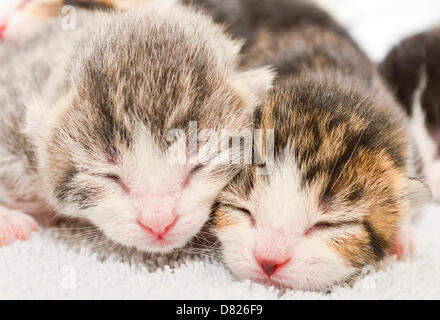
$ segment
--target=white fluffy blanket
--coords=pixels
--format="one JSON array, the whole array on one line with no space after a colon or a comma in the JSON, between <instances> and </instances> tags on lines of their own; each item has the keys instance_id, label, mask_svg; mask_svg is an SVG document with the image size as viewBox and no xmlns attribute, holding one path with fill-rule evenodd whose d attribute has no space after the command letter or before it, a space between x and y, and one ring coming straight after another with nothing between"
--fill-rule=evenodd
<instances>
[{"instance_id":1,"label":"white fluffy blanket","mask_svg":"<svg viewBox=\"0 0 440 320\"><path fill-rule=\"evenodd\" d=\"M370 270L351 287L339 287L326 294L288 291L282 293L273 288L267 288L247 281L237 282L221 264L206 258L195 258L178 256L165 258L138 256L122 259L117 251L103 249L99 242L92 245L87 243L72 245L69 237L61 241L49 230L43 229L27 242L19 242L0 250L0 299L20 298L29 299L44 298L64 299L68 298L79 299L235 299L389 299L440 298L440 206L428 206L416 227L418 243L415 255L406 261L390 261L377 271ZM380 59L391 45L407 34L440 22L440 2L433 0L371 0L367 1L341 0L320 0L341 21L374 59Z\"/></svg>"}]
</instances>

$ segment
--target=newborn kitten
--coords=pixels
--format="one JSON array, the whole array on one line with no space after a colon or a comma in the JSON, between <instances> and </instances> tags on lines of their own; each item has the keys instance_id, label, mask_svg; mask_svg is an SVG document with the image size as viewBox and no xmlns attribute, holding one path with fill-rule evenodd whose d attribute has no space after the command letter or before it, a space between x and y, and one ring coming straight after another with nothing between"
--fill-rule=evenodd
<instances>
[{"instance_id":1,"label":"newborn kitten","mask_svg":"<svg viewBox=\"0 0 440 320\"><path fill-rule=\"evenodd\" d=\"M440 134L440 26L425 32L414 35L403 40L390 51L380 66L380 71L408 115L411 123L410 128L416 140L424 165L424 171L428 183L432 189L435 200L440 201L440 162L439 158Z\"/></svg>"},{"instance_id":2,"label":"newborn kitten","mask_svg":"<svg viewBox=\"0 0 440 320\"><path fill-rule=\"evenodd\" d=\"M389 254L395 253L401 256L412 249L411 234L405 225L411 211L430 198L429 189L418 178L416 156L408 128L408 120L383 83L376 67L331 17L308 2L275 0L238 1L249 14L242 20L256 28L248 42L243 64L255 66L268 64L276 67L279 77L260 108L254 114L255 128L262 130L256 145L256 152L260 155L256 160L264 160L267 174L262 169L259 161L246 168L229 183L218 197L214 211L213 228L220 241L223 260L236 277L300 290L317 290L350 280L360 273L364 266L376 264Z\"/></svg>"},{"instance_id":3,"label":"newborn kitten","mask_svg":"<svg viewBox=\"0 0 440 320\"><path fill-rule=\"evenodd\" d=\"M208 219L211 206L218 193L239 170L242 165L216 162L217 151L207 152L204 157L198 157L197 138L199 133L199 150L206 145L200 134L206 129L226 129L239 131L250 127L251 114L270 87L273 75L265 68L245 72L237 70L240 46L204 15L180 6L164 7L159 4L142 10L113 13L78 11L78 26L76 30L62 30L57 19L51 22L36 37L19 47L0 42L0 105L2 113L0 120L0 182L4 203L0 208L0 246L9 243L17 238L26 239L37 226L28 213L39 213L47 208L63 215L84 218L95 224L111 239L121 244L152 252L164 252L183 246L198 232ZM171 161L176 143L183 141L183 151L175 162Z\"/></svg>"}]
</instances>

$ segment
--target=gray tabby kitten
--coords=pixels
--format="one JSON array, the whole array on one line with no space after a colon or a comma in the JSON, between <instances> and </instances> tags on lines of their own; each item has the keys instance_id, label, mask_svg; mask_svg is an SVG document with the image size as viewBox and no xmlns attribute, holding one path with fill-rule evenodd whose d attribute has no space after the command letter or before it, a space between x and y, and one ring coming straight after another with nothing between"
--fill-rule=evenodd
<instances>
[{"instance_id":1,"label":"gray tabby kitten","mask_svg":"<svg viewBox=\"0 0 440 320\"><path fill-rule=\"evenodd\" d=\"M208 219L211 206L218 193L240 169L240 165L218 164L215 153L198 160L197 151L185 144L184 161L176 164L169 161L168 150L176 141L169 136L170 129L180 129L187 134L189 121L195 121L199 133L204 129L227 129L239 131L251 127L250 116L270 86L273 75L265 68L243 72L238 70L240 43L231 39L205 15L181 6L152 5L147 8L124 12L78 12L78 29L68 31L61 29L59 20L50 22L37 36L19 47L0 42L0 106L2 113L0 120L0 183L4 200L0 210L0 247L18 238L26 239L37 226L30 214L52 211L64 215L84 218L95 224L109 238L121 244L150 252L166 252L185 245L202 227Z\"/></svg>"}]
</instances>

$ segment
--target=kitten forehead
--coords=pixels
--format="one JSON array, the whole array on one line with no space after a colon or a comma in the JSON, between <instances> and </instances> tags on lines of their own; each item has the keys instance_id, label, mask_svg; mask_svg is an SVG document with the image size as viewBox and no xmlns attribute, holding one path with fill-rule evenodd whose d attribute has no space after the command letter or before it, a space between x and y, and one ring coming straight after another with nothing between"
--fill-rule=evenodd
<instances>
[{"instance_id":1,"label":"kitten forehead","mask_svg":"<svg viewBox=\"0 0 440 320\"><path fill-rule=\"evenodd\" d=\"M247 109L256 104L255 97L257 91L261 92L260 84L254 84L236 70L236 63L239 47L236 42L224 35L221 29L204 16L183 8L176 8L172 10L162 11L147 10L144 16L133 13L119 14L116 19L105 18L95 34L82 40L83 53L79 60L70 66L73 73L73 84L78 93L78 103L86 103L94 110L95 115L113 117L119 124L125 122L128 127L133 126L133 122L141 122L152 131L152 137L165 149L165 137L169 129L185 129L190 121L197 121L199 128L242 128L248 120ZM89 45L91 41L101 50L90 50ZM236 85L239 79L243 79L242 86L245 90ZM262 70L264 74L270 74L269 70Z\"/></svg>"},{"instance_id":2,"label":"kitten forehead","mask_svg":"<svg viewBox=\"0 0 440 320\"><path fill-rule=\"evenodd\" d=\"M258 226L278 228L280 227L291 232L303 229L317 214L318 210L319 192L312 186L301 186L301 179L302 175L293 156L285 156L281 162L276 164L272 169L269 176L263 179L257 176L255 188L250 200L252 202L258 203L254 213L257 221Z\"/></svg>"},{"instance_id":3,"label":"kitten forehead","mask_svg":"<svg viewBox=\"0 0 440 320\"><path fill-rule=\"evenodd\" d=\"M167 155L154 141L151 132L142 126L138 126L134 131L133 138L134 142L129 151L121 153L121 169L124 175L136 186L140 188L144 188L148 187L150 192L154 192L161 189L178 189L180 181L187 173L186 166L176 163L172 163L167 159Z\"/></svg>"}]
</instances>

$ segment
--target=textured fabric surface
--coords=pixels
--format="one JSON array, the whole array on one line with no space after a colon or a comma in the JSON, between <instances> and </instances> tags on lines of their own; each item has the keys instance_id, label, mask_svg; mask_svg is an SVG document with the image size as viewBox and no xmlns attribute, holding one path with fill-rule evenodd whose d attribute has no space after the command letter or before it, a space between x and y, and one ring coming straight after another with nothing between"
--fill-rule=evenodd
<instances>
[{"instance_id":1,"label":"textured fabric surface","mask_svg":"<svg viewBox=\"0 0 440 320\"><path fill-rule=\"evenodd\" d=\"M135 257L122 262L119 253L86 244L73 246L57 239L52 232L44 230L27 242L22 242L0 249L0 299L18 298L91 299L280 299L407 299L440 298L440 236L438 230L440 223L440 208L436 206L429 206L422 218L417 222L416 231L418 239L417 249L414 256L404 261L396 261L392 258L378 270L365 270L365 275L351 286L335 288L329 293L283 292L246 281L242 282L235 281L226 269L220 264L207 258L163 257Z\"/></svg>"}]
</instances>

